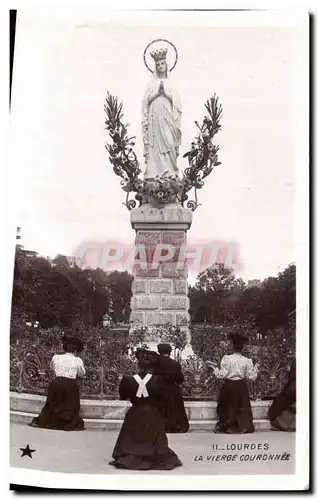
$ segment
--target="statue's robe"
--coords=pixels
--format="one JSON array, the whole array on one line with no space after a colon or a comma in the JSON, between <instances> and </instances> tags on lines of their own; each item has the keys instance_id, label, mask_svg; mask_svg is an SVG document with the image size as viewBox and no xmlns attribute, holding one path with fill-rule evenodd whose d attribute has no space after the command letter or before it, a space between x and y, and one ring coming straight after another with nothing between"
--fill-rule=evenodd
<instances>
[{"instance_id":1,"label":"statue's robe","mask_svg":"<svg viewBox=\"0 0 319 500\"><path fill-rule=\"evenodd\" d=\"M152 79L147 86L142 105L142 122L144 149L144 155L146 159L146 169L144 179L153 179L157 176L162 176L163 174L174 175L178 174L177 159L177 155L181 140L181 104L179 95L169 79L166 78L162 79L165 91L170 96L172 103L166 96L162 95L157 97L149 104L151 98L157 93L161 80L154 74Z\"/></svg>"}]
</instances>

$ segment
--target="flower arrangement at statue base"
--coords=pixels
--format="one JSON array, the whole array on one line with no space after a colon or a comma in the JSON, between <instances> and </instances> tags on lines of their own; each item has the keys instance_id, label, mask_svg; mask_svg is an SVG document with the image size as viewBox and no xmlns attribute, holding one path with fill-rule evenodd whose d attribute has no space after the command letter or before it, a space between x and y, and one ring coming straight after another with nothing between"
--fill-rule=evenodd
<instances>
[{"instance_id":1,"label":"flower arrangement at statue base","mask_svg":"<svg viewBox=\"0 0 319 500\"><path fill-rule=\"evenodd\" d=\"M129 334L130 344L132 350L137 347L149 348L151 343L161 343L159 342L169 343L172 347L172 354L175 359L180 359L181 353L186 346L188 338L187 333L183 328L168 323L164 325L155 325L151 328L143 327L134 328Z\"/></svg>"},{"instance_id":2,"label":"flower arrangement at statue base","mask_svg":"<svg viewBox=\"0 0 319 500\"><path fill-rule=\"evenodd\" d=\"M182 195L184 188L184 179L181 179L178 175L174 175L164 172L163 176L157 176L153 179L144 180L141 202L143 204L150 204L155 207L161 208L168 204L180 203L182 199Z\"/></svg>"}]
</instances>

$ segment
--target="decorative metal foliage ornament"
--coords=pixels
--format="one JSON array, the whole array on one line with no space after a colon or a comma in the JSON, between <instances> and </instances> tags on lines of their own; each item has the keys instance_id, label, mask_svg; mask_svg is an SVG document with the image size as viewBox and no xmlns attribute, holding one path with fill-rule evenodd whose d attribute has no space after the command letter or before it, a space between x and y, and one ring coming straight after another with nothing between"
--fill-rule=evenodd
<instances>
[{"instance_id":1,"label":"decorative metal foliage ornament","mask_svg":"<svg viewBox=\"0 0 319 500\"><path fill-rule=\"evenodd\" d=\"M108 91L104 106L104 110L106 114L105 127L113 141L113 144L106 144L105 147L109 154L109 159L113 167L113 171L122 178L121 184L122 188L127 194L125 205L130 210L136 207L136 200L129 200L129 193L133 192L137 193L135 197L141 203L142 200L141 195L143 188L143 182L139 177L141 170L136 155L133 150L135 143L135 137L128 137L128 128L129 124L122 124L123 112L123 104L118 102L118 98L113 97Z\"/></svg>"},{"instance_id":2,"label":"decorative metal foliage ornament","mask_svg":"<svg viewBox=\"0 0 319 500\"><path fill-rule=\"evenodd\" d=\"M201 126L196 120L195 125L199 128L199 133L191 144L191 149L182 156L188 159L189 167L185 169L184 174L185 183L181 202L183 206L188 197L186 193L193 188L195 189L195 200L189 200L185 206L193 211L199 206L197 199L197 189L201 189L204 185L203 179L209 175L215 167L221 164L218 160L218 155L219 147L212 142L214 137L221 128L220 121L222 117L222 106L218 103L218 98L215 93L209 100L207 100L205 106L208 113L205 117Z\"/></svg>"}]
</instances>

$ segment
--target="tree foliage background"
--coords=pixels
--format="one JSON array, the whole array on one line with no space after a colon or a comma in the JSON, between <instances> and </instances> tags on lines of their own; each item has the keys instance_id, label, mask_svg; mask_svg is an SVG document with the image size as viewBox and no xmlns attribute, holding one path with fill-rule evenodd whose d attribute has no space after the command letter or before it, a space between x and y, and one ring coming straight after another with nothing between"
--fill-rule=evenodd
<instances>
[{"instance_id":1,"label":"tree foliage background","mask_svg":"<svg viewBox=\"0 0 319 500\"><path fill-rule=\"evenodd\" d=\"M189 286L190 304L190 310L192 323L211 324L222 326L229 326L239 322L251 321L261 334L265 334L268 330L281 327L288 328L290 324L290 316L296 310L296 268L294 264L288 265L284 271L279 273L276 277L269 277L262 281L255 280L247 284L240 278L236 278L233 269L225 268L221 263L207 269L199 274L194 286Z\"/></svg>"},{"instance_id":2,"label":"tree foliage background","mask_svg":"<svg viewBox=\"0 0 319 500\"><path fill-rule=\"evenodd\" d=\"M70 263L65 256L59 255L51 262L47 259L32 252L25 251L21 244L17 244L16 249L12 295L11 336L16 339L26 323L37 324L43 329L58 327L76 329L78 325L85 325L89 327L103 326L103 319L107 313L113 323L129 322L132 276L126 272L113 271L108 273L101 269L82 269Z\"/></svg>"},{"instance_id":3,"label":"tree foliage background","mask_svg":"<svg viewBox=\"0 0 319 500\"><path fill-rule=\"evenodd\" d=\"M39 327L39 334L47 329L58 328L68 333L86 332L85 336L98 337L111 330L102 325L106 314L113 324L129 324L132 276L127 272L114 271L106 272L101 269L83 269L71 264L65 256L59 255L51 262L33 252L26 252L20 242L20 235L18 229L12 295L11 336L12 342L26 334L26 323ZM254 280L246 284L241 278L236 278L234 270L218 264L199 273L194 286L189 287L192 340L193 351L204 359L209 359L219 343L224 350L228 332L236 330L243 333L261 345L271 341L288 345L294 350L295 334L296 284L296 269L294 264L289 265L275 277L268 277L262 281ZM177 344L179 340L171 338L171 342Z\"/></svg>"}]
</instances>

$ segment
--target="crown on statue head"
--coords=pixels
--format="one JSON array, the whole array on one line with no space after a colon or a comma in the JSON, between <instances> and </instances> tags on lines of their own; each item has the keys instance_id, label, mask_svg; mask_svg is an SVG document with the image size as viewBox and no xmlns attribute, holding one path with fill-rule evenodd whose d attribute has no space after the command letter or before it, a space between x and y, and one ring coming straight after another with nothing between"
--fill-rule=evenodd
<instances>
[{"instance_id":1,"label":"crown on statue head","mask_svg":"<svg viewBox=\"0 0 319 500\"><path fill-rule=\"evenodd\" d=\"M166 60L167 48L164 49L159 49L154 51L150 53L151 56L154 60L156 62L160 60Z\"/></svg>"}]
</instances>

